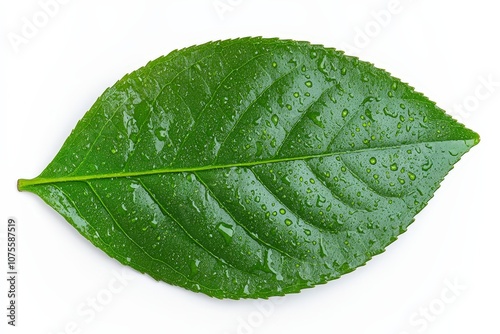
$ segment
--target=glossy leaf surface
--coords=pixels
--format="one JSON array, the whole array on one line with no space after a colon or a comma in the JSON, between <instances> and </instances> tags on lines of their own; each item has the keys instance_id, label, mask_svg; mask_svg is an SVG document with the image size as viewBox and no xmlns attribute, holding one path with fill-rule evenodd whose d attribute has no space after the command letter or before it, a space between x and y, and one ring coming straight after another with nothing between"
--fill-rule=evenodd
<instances>
[{"instance_id":1,"label":"glossy leaf surface","mask_svg":"<svg viewBox=\"0 0 500 334\"><path fill-rule=\"evenodd\" d=\"M19 181L19 189L35 193L67 219L82 235L113 258L159 280L220 298L252 298L286 294L327 282L355 269L383 250L401 234L425 205L455 162L480 140L478 135L455 121L428 99L386 72L335 50L307 43L273 39L246 38L209 43L172 52L127 75L103 93L78 124L48 167L36 179Z\"/></svg>"}]
</instances>

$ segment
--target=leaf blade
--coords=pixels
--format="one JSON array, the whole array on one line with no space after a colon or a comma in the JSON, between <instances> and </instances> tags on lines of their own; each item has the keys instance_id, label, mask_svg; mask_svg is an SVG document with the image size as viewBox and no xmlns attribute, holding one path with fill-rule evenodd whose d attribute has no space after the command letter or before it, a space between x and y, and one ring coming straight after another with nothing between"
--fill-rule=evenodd
<instances>
[{"instance_id":1,"label":"leaf blade","mask_svg":"<svg viewBox=\"0 0 500 334\"><path fill-rule=\"evenodd\" d=\"M77 126L51 164L34 180L20 180L18 188L36 193L59 212L88 239L111 256L157 279L220 298L265 297L293 292L337 278L363 264L397 238L425 205L453 164L480 140L477 135L452 119L422 95L384 71L334 50L301 42L249 38L211 43L173 52L126 76L102 95Z\"/></svg>"}]
</instances>

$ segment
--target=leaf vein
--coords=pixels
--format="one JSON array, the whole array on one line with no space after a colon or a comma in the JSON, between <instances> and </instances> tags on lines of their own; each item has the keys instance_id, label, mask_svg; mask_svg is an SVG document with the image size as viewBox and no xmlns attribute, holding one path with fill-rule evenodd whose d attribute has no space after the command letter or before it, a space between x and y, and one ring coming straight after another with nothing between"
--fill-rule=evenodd
<instances>
[{"instance_id":1,"label":"leaf vein","mask_svg":"<svg viewBox=\"0 0 500 334\"><path fill-rule=\"evenodd\" d=\"M361 176L357 174L351 166L340 156L341 161L343 162L347 169L354 178L366 186L369 190L378 195L387 199L390 198L394 198L394 197L384 193L382 193L369 184L368 182L361 178Z\"/></svg>"},{"instance_id":2,"label":"leaf vein","mask_svg":"<svg viewBox=\"0 0 500 334\"><path fill-rule=\"evenodd\" d=\"M286 134L276 152L274 155L276 157L278 156L281 150L286 143L292 133L299 124L303 121L305 116L315 104L319 102L321 98L333 88L335 88L335 86L330 86L322 91L322 92L318 98L311 102L301 114L298 119L292 126Z\"/></svg>"},{"instance_id":3,"label":"leaf vein","mask_svg":"<svg viewBox=\"0 0 500 334\"><path fill-rule=\"evenodd\" d=\"M323 186L329 190L333 197L343 204L349 208L354 210L358 210L359 209L353 206L352 205L352 204L347 202L346 200L339 196L336 189L329 186L321 175L321 173L317 173L311 164L306 160L305 163L311 172ZM362 211L366 211L368 210L364 210Z\"/></svg>"},{"instance_id":4,"label":"leaf vein","mask_svg":"<svg viewBox=\"0 0 500 334\"><path fill-rule=\"evenodd\" d=\"M272 245L266 242L257 236L252 233L246 226L236 219L229 209L225 206L215 194L205 181L200 177L199 173L194 172L194 174L198 179L205 187L207 191L211 194L213 199L219 204L220 208L224 210L231 218L236 224L243 228L250 237L259 243L264 245L294 260L301 261L301 260L287 253L286 251L279 249Z\"/></svg>"},{"instance_id":5,"label":"leaf vein","mask_svg":"<svg viewBox=\"0 0 500 334\"><path fill-rule=\"evenodd\" d=\"M87 183L88 185L110 217L125 236L135 245L148 257L154 261L165 265L180 276L190 282L195 284L199 284L199 282L194 281L189 278L184 274L179 271L171 265L163 260L153 256L148 252L139 244L135 240L131 238L114 216L112 212L104 202L95 189L88 181ZM215 289L211 289L205 286L204 287L211 290L217 290Z\"/></svg>"},{"instance_id":6,"label":"leaf vein","mask_svg":"<svg viewBox=\"0 0 500 334\"><path fill-rule=\"evenodd\" d=\"M266 53L262 53L255 56L251 58L247 61L238 67L230 71L221 81L212 94L209 100L200 112L196 117L193 126L197 126L196 125L208 107L213 101L218 90L222 87L224 83L230 76L238 71L244 67L249 63L262 56L266 55ZM177 160L178 156L178 152L180 152L184 146L190 134L196 132L191 129L187 130L185 135L180 145L179 145L177 153L172 162L173 164Z\"/></svg>"},{"instance_id":7,"label":"leaf vein","mask_svg":"<svg viewBox=\"0 0 500 334\"><path fill-rule=\"evenodd\" d=\"M219 158L219 154L218 154L226 143L229 137L233 134L240 122L251 107L253 107L256 102L269 90L277 83L281 80L285 78L297 70L297 68L293 68L293 69L287 72L283 75L279 77L275 80L271 82L271 84L266 87L265 88L243 111L238 119L228 132L226 136L224 138L221 143L218 151L215 155L214 162L217 162Z\"/></svg>"},{"instance_id":8,"label":"leaf vein","mask_svg":"<svg viewBox=\"0 0 500 334\"><path fill-rule=\"evenodd\" d=\"M189 238L203 250L218 261L234 269L238 269L226 261L209 250L188 232L185 227L181 224L179 220L173 216L171 212L167 210L163 204L159 201L149 187L148 187L138 178L137 180L148 194L153 201L159 206L161 210L175 222Z\"/></svg>"}]
</instances>

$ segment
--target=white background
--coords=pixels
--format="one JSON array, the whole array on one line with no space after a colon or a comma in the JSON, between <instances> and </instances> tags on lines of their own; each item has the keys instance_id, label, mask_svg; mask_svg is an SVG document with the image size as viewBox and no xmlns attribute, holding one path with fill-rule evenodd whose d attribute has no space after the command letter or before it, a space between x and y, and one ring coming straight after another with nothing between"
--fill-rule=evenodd
<instances>
[{"instance_id":1,"label":"white background","mask_svg":"<svg viewBox=\"0 0 500 334\"><path fill-rule=\"evenodd\" d=\"M500 253L498 207L499 174L498 170L500 91L499 11L490 0L460 1L400 0L395 7L390 0L287 1L241 0L155 1L62 1L47 17L41 4L50 0L2 0L0 6L0 146L1 150L0 253L0 333L23 333L307 333L499 333L500 296L498 266ZM122 266L86 241L61 217L34 195L16 191L16 179L34 177L50 162L73 127L102 92L125 74L174 49L218 39L258 35L309 41L343 49L388 71L409 83L481 135L482 142L459 162L413 225L385 252L354 272L328 284L267 302L218 300L155 281ZM6 222L9 217L15 218L19 226L19 270L18 327L6 326ZM93 311L89 303L97 297L99 311ZM27 21L40 26L30 33ZM125 283L114 280L123 270Z\"/></svg>"}]
</instances>

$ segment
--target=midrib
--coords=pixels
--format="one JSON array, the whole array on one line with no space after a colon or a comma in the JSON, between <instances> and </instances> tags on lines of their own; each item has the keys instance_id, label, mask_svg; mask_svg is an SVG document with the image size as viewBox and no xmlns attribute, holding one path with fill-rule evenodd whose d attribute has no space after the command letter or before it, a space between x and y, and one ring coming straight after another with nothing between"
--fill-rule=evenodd
<instances>
[{"instance_id":1,"label":"midrib","mask_svg":"<svg viewBox=\"0 0 500 334\"><path fill-rule=\"evenodd\" d=\"M17 184L19 192L30 186L58 183L85 181L104 179L121 178L135 177L153 175L172 173L193 172L230 168L237 167L251 167L259 165L293 161L305 160L330 156L357 153L369 151L381 151L389 149L401 149L435 143L450 142L459 142L464 143L463 139L455 140L433 141L397 145L381 147L352 150L348 151L331 152L313 155L281 158L248 162L217 165L211 165L195 167L169 168L141 171L108 173L88 175L66 176L54 178L44 178L38 177L31 179L19 179ZM474 139L465 139L466 145L469 146L469 140L473 146Z\"/></svg>"}]
</instances>

